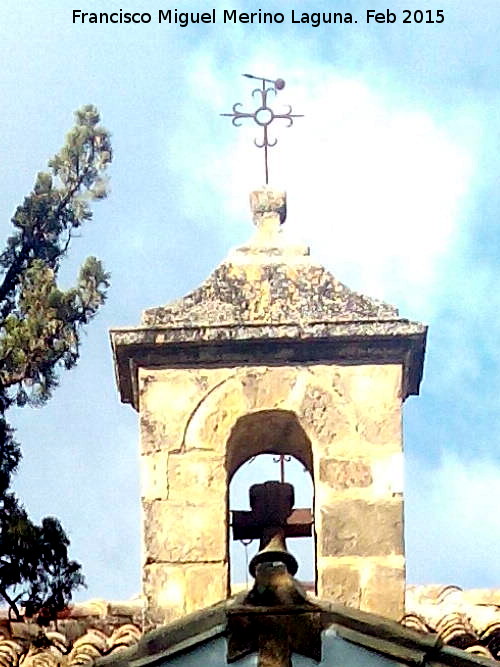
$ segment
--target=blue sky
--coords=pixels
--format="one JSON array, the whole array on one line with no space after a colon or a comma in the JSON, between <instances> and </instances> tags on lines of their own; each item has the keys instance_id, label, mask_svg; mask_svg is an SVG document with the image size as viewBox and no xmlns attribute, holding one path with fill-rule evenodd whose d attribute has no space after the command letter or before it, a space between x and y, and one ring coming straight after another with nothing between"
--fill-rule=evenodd
<instances>
[{"instance_id":1,"label":"blue sky","mask_svg":"<svg viewBox=\"0 0 500 667\"><path fill-rule=\"evenodd\" d=\"M262 184L261 154L252 147L253 130L237 130L217 114L230 111L234 101L250 102L251 84L239 75L246 71L288 81L280 98L306 117L282 133L271 155L271 184L288 189L290 234L309 242L315 256L350 287L398 305L403 315L430 324L422 396L409 399L405 407L406 490L406 536L408 580L413 583L452 583L466 587L497 587L500 484L499 414L500 374L499 175L499 49L500 11L497 0L391 2L399 20L393 25L364 23L368 0L300 3L299 11L344 11L360 19L358 24L328 25L191 25L73 25L71 11L156 11L169 7L149 0L130 2L3 0L0 18L0 118L0 220L7 238L11 214L72 125L72 112L84 103L96 103L113 137L115 157L111 172L112 195L95 207L94 220L75 242L62 276L69 284L84 256L98 254L113 277L107 305L87 331L78 368L64 374L51 402L41 410L25 409L13 415L25 456L15 486L35 519L51 513L60 517L72 540L72 555L83 563L90 588L79 597L128 598L140 591L140 541L137 414L117 398L107 331L111 327L139 324L140 310L176 299L201 282L233 246L245 241L251 232L247 193ZM443 24L401 24L404 9L444 10ZM215 7L255 12L260 6L237 1ZM206 11L213 7L200 1L176 5L181 10ZM293 6L271 1L259 8L289 14Z\"/></svg>"}]
</instances>

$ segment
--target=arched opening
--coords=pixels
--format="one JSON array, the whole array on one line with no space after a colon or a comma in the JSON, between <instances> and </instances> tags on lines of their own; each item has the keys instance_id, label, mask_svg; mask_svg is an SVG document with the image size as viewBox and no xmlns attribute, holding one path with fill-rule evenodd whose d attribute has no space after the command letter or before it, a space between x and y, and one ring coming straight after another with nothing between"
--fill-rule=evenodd
<instances>
[{"instance_id":1,"label":"arched opening","mask_svg":"<svg viewBox=\"0 0 500 667\"><path fill-rule=\"evenodd\" d=\"M242 416L233 427L228 441L226 465L229 479L229 524L231 524L231 510L250 510L249 499L250 486L270 480L280 480L284 472L284 481L293 484L295 492L295 508L313 508L314 490L311 443L294 412L283 410L266 410ZM248 563L259 548L259 540L255 539L248 544L233 540L233 533L230 525L228 538L231 590L235 592L251 586L252 581L248 571ZM314 591L316 584L315 539L314 530L311 537L287 538L287 548L297 559L299 567L296 577ZM280 456L286 457L282 464Z\"/></svg>"},{"instance_id":2,"label":"arched opening","mask_svg":"<svg viewBox=\"0 0 500 667\"><path fill-rule=\"evenodd\" d=\"M311 442L299 421L298 417L293 411L276 409L274 410L264 410L242 416L237 420L232 429L228 440L226 454L226 467L230 481L238 468L251 457L266 453L291 455L298 459L312 476L313 471Z\"/></svg>"}]
</instances>

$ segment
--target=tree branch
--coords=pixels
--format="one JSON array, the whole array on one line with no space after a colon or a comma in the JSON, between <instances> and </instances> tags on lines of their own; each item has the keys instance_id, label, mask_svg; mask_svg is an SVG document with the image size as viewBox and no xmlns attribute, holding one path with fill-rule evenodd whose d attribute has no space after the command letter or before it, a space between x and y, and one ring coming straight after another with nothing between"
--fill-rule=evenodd
<instances>
[{"instance_id":1,"label":"tree branch","mask_svg":"<svg viewBox=\"0 0 500 667\"><path fill-rule=\"evenodd\" d=\"M12 262L4 277L0 286L0 303L6 300L10 294L14 291L19 283L20 277L25 261L29 259L29 254L35 245L31 242L24 240L20 250ZM66 192L54 210L54 215L57 219L62 215L65 209L68 205L78 193L83 184L85 178L89 172L95 156L95 142L92 138L90 153L83 170ZM67 244L66 246L63 252L67 249ZM3 311L4 305L1 306Z\"/></svg>"},{"instance_id":2,"label":"tree branch","mask_svg":"<svg viewBox=\"0 0 500 667\"><path fill-rule=\"evenodd\" d=\"M10 608L14 612L17 621L22 621L22 617L18 608L15 601L11 598L9 596L5 588L0 585L0 594L6 601Z\"/></svg>"}]
</instances>

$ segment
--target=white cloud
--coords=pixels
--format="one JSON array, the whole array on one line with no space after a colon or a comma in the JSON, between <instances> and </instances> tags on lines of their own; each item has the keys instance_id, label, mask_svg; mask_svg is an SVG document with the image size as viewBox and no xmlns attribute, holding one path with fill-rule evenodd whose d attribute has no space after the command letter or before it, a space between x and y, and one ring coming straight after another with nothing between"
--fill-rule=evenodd
<instances>
[{"instance_id":1,"label":"white cloud","mask_svg":"<svg viewBox=\"0 0 500 667\"><path fill-rule=\"evenodd\" d=\"M298 118L290 130L276 121L272 128L278 139L278 147L270 149L270 182L289 191L289 231L310 243L313 253L340 278L362 292L398 303L412 317L429 318L433 310L431 300L437 279L439 263L453 247L464 224L464 209L474 173L478 137L478 124L470 121L469 110L458 109L443 119L422 108L416 109L393 91L391 98L378 93L375 85L359 78L347 78L337 75L334 68L302 61L301 66L279 64L280 58L254 56L243 63L229 64L223 78L217 69L215 55L205 48L192 58L191 89L203 113L203 124L190 99L190 119L183 113L181 130L168 140L169 151L178 155L180 171L187 174L184 198L191 214L219 227L250 219L247 203L249 191L263 182L263 152L251 145L260 130L249 120L239 129L231 128L230 119L217 117L220 112L230 112L233 102L242 101L244 109L254 110L250 82L240 77L241 71L286 76L290 83L271 105L278 110L290 102L294 113L303 113L305 118ZM206 197L212 203L207 212L201 203ZM214 139L207 142L207 122Z\"/></svg>"}]
</instances>

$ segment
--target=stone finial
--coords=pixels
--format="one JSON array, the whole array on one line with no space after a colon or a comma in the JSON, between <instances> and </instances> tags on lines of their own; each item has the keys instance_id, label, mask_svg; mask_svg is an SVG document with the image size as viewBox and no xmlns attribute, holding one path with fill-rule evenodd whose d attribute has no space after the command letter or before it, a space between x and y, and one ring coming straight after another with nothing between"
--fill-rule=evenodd
<instances>
[{"instance_id":1,"label":"stone finial","mask_svg":"<svg viewBox=\"0 0 500 667\"><path fill-rule=\"evenodd\" d=\"M286 193L268 188L264 188L250 193L250 202L254 223L258 229L258 233L265 236L272 236L278 232L281 224L283 224L286 218Z\"/></svg>"}]
</instances>

